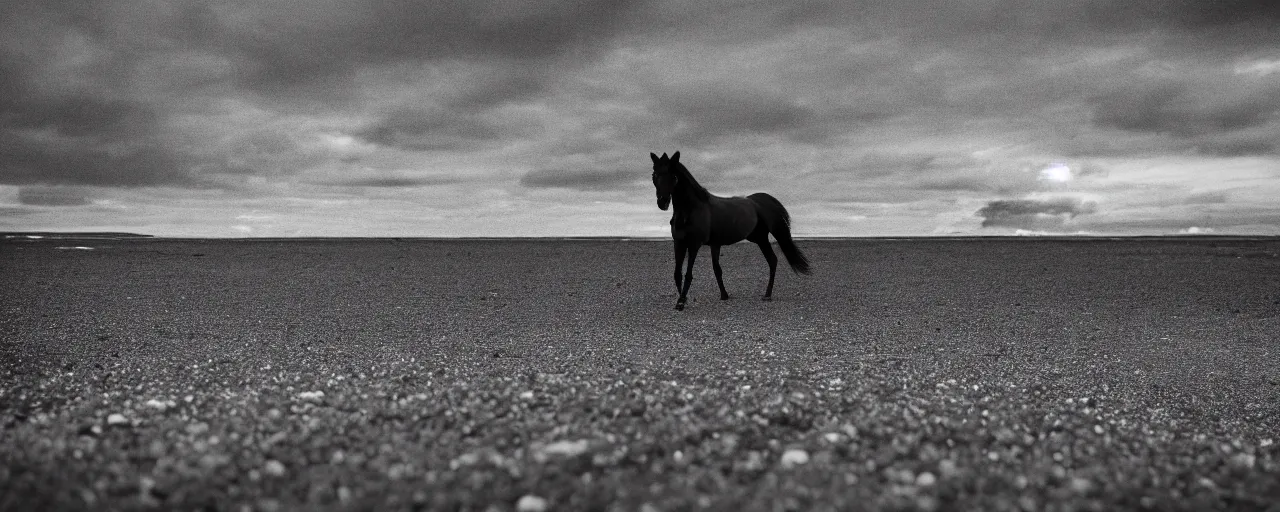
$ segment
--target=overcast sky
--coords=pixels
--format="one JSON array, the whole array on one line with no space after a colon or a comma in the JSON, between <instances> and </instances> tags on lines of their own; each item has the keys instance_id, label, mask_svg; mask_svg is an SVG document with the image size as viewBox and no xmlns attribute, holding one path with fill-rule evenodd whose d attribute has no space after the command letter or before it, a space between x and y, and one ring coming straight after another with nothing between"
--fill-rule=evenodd
<instances>
[{"instance_id":1,"label":"overcast sky","mask_svg":"<svg viewBox=\"0 0 1280 512\"><path fill-rule=\"evenodd\" d=\"M665 235L670 214L655 206L648 153L681 151L683 163L715 194L771 193L789 207L798 236L1062 233L1125 235L1195 233L1280 235L1280 1L1141 1L874 0L821 2L249 0L4 0L0 26L0 230L117 230L169 236L428 236Z\"/></svg>"}]
</instances>

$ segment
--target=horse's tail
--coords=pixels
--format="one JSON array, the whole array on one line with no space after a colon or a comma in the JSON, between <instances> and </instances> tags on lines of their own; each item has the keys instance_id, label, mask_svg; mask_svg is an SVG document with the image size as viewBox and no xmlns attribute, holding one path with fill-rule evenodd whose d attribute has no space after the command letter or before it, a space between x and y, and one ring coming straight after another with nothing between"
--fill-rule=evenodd
<instances>
[{"instance_id":1,"label":"horse's tail","mask_svg":"<svg viewBox=\"0 0 1280 512\"><path fill-rule=\"evenodd\" d=\"M784 207L777 199L766 193L756 193L747 197L757 204L759 214L764 221L769 232L777 240L779 247L791 268L796 272L803 274L810 274L810 265L808 260L796 245L792 239L790 227L790 216Z\"/></svg>"}]
</instances>

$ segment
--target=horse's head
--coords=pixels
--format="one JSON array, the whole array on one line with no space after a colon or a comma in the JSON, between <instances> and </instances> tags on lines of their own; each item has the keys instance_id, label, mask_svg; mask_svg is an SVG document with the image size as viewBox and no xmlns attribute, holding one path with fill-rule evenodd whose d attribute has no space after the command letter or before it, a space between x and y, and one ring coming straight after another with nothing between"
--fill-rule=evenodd
<instances>
[{"instance_id":1,"label":"horse's head","mask_svg":"<svg viewBox=\"0 0 1280 512\"><path fill-rule=\"evenodd\" d=\"M653 162L653 170L652 179L656 189L657 203L660 209L665 211L669 207L674 190L679 181L679 177L672 166L679 163L679 151L677 151L669 158L665 153L660 157L651 152L650 156Z\"/></svg>"}]
</instances>

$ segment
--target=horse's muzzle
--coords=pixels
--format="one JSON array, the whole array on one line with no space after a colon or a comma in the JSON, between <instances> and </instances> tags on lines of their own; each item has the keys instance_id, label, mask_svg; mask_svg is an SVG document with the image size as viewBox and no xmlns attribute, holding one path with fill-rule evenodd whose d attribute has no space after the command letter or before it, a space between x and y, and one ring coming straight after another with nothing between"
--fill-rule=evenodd
<instances>
[{"instance_id":1,"label":"horse's muzzle","mask_svg":"<svg viewBox=\"0 0 1280 512\"><path fill-rule=\"evenodd\" d=\"M659 197L657 200L657 204L660 209L664 211L668 209L671 199L669 195L665 197Z\"/></svg>"}]
</instances>

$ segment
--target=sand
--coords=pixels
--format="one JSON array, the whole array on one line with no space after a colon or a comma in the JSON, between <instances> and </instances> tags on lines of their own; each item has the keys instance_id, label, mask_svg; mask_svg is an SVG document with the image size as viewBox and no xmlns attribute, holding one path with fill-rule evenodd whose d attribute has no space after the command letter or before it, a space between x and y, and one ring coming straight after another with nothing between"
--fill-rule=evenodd
<instances>
[{"instance_id":1,"label":"sand","mask_svg":"<svg viewBox=\"0 0 1280 512\"><path fill-rule=\"evenodd\" d=\"M768 270L754 245L728 246L722 259L731 300L720 302L707 252L699 259L688 310L676 312L669 243L637 241L225 240L11 240L0 243L0 429L0 509L240 508L270 509L529 509L791 509L1263 509L1280 500L1280 240L1187 239L1151 240L895 240L801 241L816 270L808 277L780 269L773 302L761 302Z\"/></svg>"}]
</instances>

